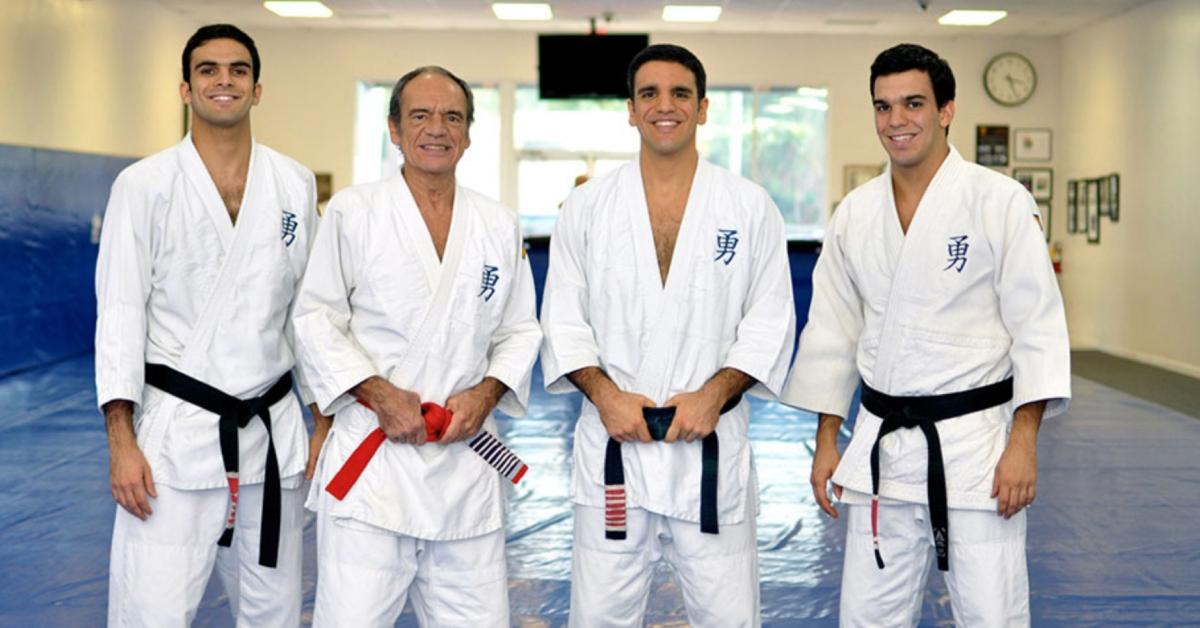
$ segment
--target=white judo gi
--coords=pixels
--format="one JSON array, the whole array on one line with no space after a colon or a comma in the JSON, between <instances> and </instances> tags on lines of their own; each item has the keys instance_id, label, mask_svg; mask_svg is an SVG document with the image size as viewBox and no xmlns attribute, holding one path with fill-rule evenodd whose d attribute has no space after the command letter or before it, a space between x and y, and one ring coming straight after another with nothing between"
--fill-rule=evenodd
<instances>
[{"instance_id":1,"label":"white judo gi","mask_svg":"<svg viewBox=\"0 0 1200 628\"><path fill-rule=\"evenodd\" d=\"M586 367L601 367L621 390L643 394L660 405L676 394L698 390L721 368L732 367L757 380L750 393L772 399L782 388L795 334L795 317L782 216L763 188L701 159L697 167L665 286L662 282L639 165L634 161L575 190L564 204L550 244L550 263L541 318L546 337L541 359L547 390L558 393L575 390L565 375ZM576 430L570 495L576 506L571 622L575 626L641 624L654 563L663 554L675 565L693 626L758 625L758 582L754 519L758 504L748 434L749 404L745 401L719 419L718 535L700 534L701 443L625 443L621 448L629 513L629 539L604 539L604 455L609 436L594 405L585 399Z\"/></svg>"},{"instance_id":2,"label":"white judo gi","mask_svg":"<svg viewBox=\"0 0 1200 628\"><path fill-rule=\"evenodd\" d=\"M354 450L378 424L378 418L347 391L375 374L429 402L444 405L450 396L493 376L508 387L497 408L513 416L525 414L532 370L542 335L535 317L534 287L516 215L501 205L462 186L456 187L450 233L440 262L419 209L400 174L383 181L350 187L330 200L294 316L301 363L323 413L337 416L325 443L307 505L318 513L319 573L315 625L392 626L411 590L415 609L423 625L508 626L508 610L502 517L504 501L499 474L464 443L412 445L385 441L341 502L323 490ZM481 428L495 432L494 418L488 417Z\"/></svg>"},{"instance_id":3,"label":"white judo gi","mask_svg":"<svg viewBox=\"0 0 1200 628\"><path fill-rule=\"evenodd\" d=\"M239 625L290 626L299 625L302 515L301 476L307 460L307 439L300 406L291 393L269 408L283 489L281 542L277 569L259 566L259 520L267 451L267 433L257 418L238 431L241 496L233 547L217 549L230 496L219 448L218 416L145 384L145 362L166 365L240 399L259 397L294 366L289 311L304 270L317 221L314 176L297 162L254 142L244 194L235 226L189 135L179 144L127 167L114 182L104 220L97 269L96 385L99 405L118 399L133 400L136 441L151 468L159 498L150 500L154 512L144 522L117 506L112 547L109 600L109 625L173 626L190 624L216 560Z\"/></svg>"},{"instance_id":4,"label":"white judo gi","mask_svg":"<svg viewBox=\"0 0 1200 628\"><path fill-rule=\"evenodd\" d=\"M995 468L1006 446L1015 408L1046 399L1045 418L1064 413L1070 396L1069 346L1063 306L1031 195L1013 179L965 161L953 147L925 192L906 235L901 229L894 200L890 170L850 193L834 213L813 278L814 297L782 402L812 411L845 417L860 379L876 390L894 396L925 396L969 390L1013 378L1013 400L990 409L935 423L943 453L950 521L948 580L960 626L1028 624L1024 510L1007 521L1000 517L991 494ZM851 504L841 608L844 625L915 625L932 550L926 484L927 444L919 429L903 429L884 436L880 444L881 549L887 568L878 570L873 556L869 518L872 487L869 456L882 420L860 407L852 438L832 479L844 488L843 501Z\"/></svg>"}]
</instances>

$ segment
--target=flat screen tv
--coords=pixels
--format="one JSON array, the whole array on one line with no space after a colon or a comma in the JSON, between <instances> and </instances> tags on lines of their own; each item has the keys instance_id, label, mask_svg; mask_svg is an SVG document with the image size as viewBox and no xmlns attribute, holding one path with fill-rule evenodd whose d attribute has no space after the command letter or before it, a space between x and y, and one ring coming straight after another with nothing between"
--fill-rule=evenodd
<instances>
[{"instance_id":1,"label":"flat screen tv","mask_svg":"<svg viewBox=\"0 0 1200 628\"><path fill-rule=\"evenodd\" d=\"M627 98L626 74L629 63L636 54L648 46L648 34L567 35L559 34L542 34L538 40L539 95L544 99L592 98L598 97Z\"/></svg>"}]
</instances>

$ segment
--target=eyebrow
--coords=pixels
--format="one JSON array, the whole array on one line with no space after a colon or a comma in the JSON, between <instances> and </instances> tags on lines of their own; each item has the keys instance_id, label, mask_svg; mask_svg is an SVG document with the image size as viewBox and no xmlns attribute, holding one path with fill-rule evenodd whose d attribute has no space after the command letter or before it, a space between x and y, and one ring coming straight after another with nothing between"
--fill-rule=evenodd
<instances>
[{"instance_id":1,"label":"eyebrow","mask_svg":"<svg viewBox=\"0 0 1200 628\"><path fill-rule=\"evenodd\" d=\"M429 114L432 113L432 109L425 107L414 107L408 111L408 115L419 113ZM465 111L455 108L445 110L445 114L456 114L465 118Z\"/></svg>"},{"instance_id":2,"label":"eyebrow","mask_svg":"<svg viewBox=\"0 0 1200 628\"><path fill-rule=\"evenodd\" d=\"M669 88L670 91L683 91L689 93L693 93L695 90L691 87L684 84L679 84ZM658 86L654 84L648 84L636 88L634 92L640 93L647 90L657 90Z\"/></svg>"},{"instance_id":3,"label":"eyebrow","mask_svg":"<svg viewBox=\"0 0 1200 628\"><path fill-rule=\"evenodd\" d=\"M194 65L194 69L198 69L210 66L218 66L223 65L216 61L210 60L201 60ZM250 62L243 60L240 60L229 63L229 67L234 67L253 68Z\"/></svg>"},{"instance_id":4,"label":"eyebrow","mask_svg":"<svg viewBox=\"0 0 1200 628\"><path fill-rule=\"evenodd\" d=\"M896 99L897 102L909 102L919 100L928 100L927 96L923 94L909 94ZM888 101L878 98L873 99L873 104L877 105L882 104L890 104Z\"/></svg>"}]
</instances>

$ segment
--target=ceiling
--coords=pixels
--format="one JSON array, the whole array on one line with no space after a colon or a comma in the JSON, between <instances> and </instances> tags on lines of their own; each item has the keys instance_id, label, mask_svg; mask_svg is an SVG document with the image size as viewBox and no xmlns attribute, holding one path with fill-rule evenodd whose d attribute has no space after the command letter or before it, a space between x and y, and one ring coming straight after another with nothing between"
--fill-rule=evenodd
<instances>
[{"instance_id":1,"label":"ceiling","mask_svg":"<svg viewBox=\"0 0 1200 628\"><path fill-rule=\"evenodd\" d=\"M285 19L266 11L258 0L141 0L159 5L199 23L230 22L249 28L372 28L462 30L517 30L543 32L587 32L590 17L597 17L599 26L613 32L661 32L872 34L1002 36L1053 36L1068 33L1091 23L1129 10L1150 0L675 0L679 3L721 4L725 10L716 24L670 24L660 19L663 0L549 0L555 16L551 22L502 22L493 17L488 0L322 0L335 12L334 18L317 20ZM1007 9L1009 16L989 28L948 27L937 25L937 18L952 9ZM924 11L918 2L928 5Z\"/></svg>"}]
</instances>

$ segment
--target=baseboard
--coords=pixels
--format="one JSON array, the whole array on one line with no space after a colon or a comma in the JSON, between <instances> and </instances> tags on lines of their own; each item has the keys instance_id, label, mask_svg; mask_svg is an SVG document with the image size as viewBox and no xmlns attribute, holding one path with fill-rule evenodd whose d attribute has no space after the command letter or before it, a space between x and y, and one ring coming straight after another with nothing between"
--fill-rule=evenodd
<instances>
[{"instance_id":1,"label":"baseboard","mask_svg":"<svg viewBox=\"0 0 1200 628\"><path fill-rule=\"evenodd\" d=\"M1075 350L1092 350L1106 353L1170 371L1193 378L1200 379L1200 366L1194 365L1155 355L1137 351L1108 346L1081 344L1071 348Z\"/></svg>"}]
</instances>

